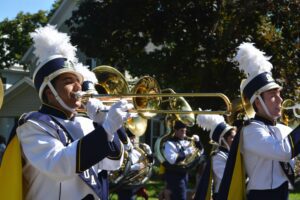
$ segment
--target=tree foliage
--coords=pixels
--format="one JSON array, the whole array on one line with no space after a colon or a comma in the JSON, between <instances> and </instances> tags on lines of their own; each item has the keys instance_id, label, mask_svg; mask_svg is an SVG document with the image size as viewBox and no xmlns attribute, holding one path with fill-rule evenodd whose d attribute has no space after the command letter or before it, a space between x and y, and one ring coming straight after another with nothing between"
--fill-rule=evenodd
<instances>
[{"instance_id":1,"label":"tree foliage","mask_svg":"<svg viewBox=\"0 0 300 200\"><path fill-rule=\"evenodd\" d=\"M35 14L28 14L21 12L17 15L15 19L11 20L6 19L0 23L0 68L9 68L14 65L20 62L22 57L30 46L31 44L31 40L28 32L32 32L36 27L45 25L47 21L46 12L44 11L40 11Z\"/></svg>"},{"instance_id":2,"label":"tree foliage","mask_svg":"<svg viewBox=\"0 0 300 200\"><path fill-rule=\"evenodd\" d=\"M38 27L46 25L48 21L49 17L51 17L62 1L63 0L57 0L53 5L49 13L41 10L34 14L19 12L15 18L11 20L7 19L7 18L0 22L0 69L6 68L10 68L16 64L24 64L25 69L26 67L25 63L20 63L21 58L26 52L32 43L30 38L29 33L34 31Z\"/></svg>"},{"instance_id":3,"label":"tree foliage","mask_svg":"<svg viewBox=\"0 0 300 200\"><path fill-rule=\"evenodd\" d=\"M66 23L70 28L73 43L77 45L87 56L97 58L100 64L112 65L122 71L126 69L133 75L140 76L148 74L154 76L158 81L162 88L171 87L178 92L222 92L232 99L239 95L239 86L242 76L231 61L236 51L236 47L243 41L249 41L254 42L256 46L272 57L271 61L274 67L273 74L283 85L290 96L295 95L295 89L299 82L299 39L300 7L299 0L248 1L236 0L238 1L204 0L199 1L187 0L176 1L172 0L157 1L121 0L105 0L97 1L87 0L80 4L79 8ZM205 107L214 107L215 101L205 100ZM198 104L204 102L197 100Z\"/></svg>"}]
</instances>

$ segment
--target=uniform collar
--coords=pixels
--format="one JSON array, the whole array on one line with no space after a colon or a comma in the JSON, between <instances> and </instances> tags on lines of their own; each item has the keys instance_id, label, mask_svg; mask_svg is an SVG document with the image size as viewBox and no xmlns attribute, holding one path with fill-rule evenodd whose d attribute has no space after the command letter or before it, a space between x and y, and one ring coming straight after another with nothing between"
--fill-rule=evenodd
<instances>
[{"instance_id":1,"label":"uniform collar","mask_svg":"<svg viewBox=\"0 0 300 200\"><path fill-rule=\"evenodd\" d=\"M218 147L220 151L227 153L229 153L229 150L226 148L222 146L220 146Z\"/></svg>"},{"instance_id":2,"label":"uniform collar","mask_svg":"<svg viewBox=\"0 0 300 200\"><path fill-rule=\"evenodd\" d=\"M270 120L256 114L254 118L255 120L260 121L267 125L270 125L275 126L276 125L276 121L275 120L273 121Z\"/></svg>"},{"instance_id":3,"label":"uniform collar","mask_svg":"<svg viewBox=\"0 0 300 200\"><path fill-rule=\"evenodd\" d=\"M175 136L174 136L170 139L173 141L177 142L187 139L185 138L181 139Z\"/></svg>"},{"instance_id":4,"label":"uniform collar","mask_svg":"<svg viewBox=\"0 0 300 200\"><path fill-rule=\"evenodd\" d=\"M63 119L73 120L74 118L74 116L70 118L68 117L66 113L61 110L60 110L56 108L46 104L42 104L41 108L40 108L39 112L46 114L47 114Z\"/></svg>"}]
</instances>

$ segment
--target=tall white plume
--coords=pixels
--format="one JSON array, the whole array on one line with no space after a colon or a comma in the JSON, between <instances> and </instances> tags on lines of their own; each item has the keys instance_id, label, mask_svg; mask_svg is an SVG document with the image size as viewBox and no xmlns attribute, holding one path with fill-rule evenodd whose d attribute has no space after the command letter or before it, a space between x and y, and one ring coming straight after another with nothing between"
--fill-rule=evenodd
<instances>
[{"instance_id":1,"label":"tall white plume","mask_svg":"<svg viewBox=\"0 0 300 200\"><path fill-rule=\"evenodd\" d=\"M197 124L202 128L207 131L214 130L215 127L219 124L226 121L222 115L210 114L200 114L198 115L197 116Z\"/></svg>"},{"instance_id":2,"label":"tall white plume","mask_svg":"<svg viewBox=\"0 0 300 200\"><path fill-rule=\"evenodd\" d=\"M77 63L78 59L76 57L76 47L73 46L70 42L70 38L66 33L58 32L55 26L51 25L48 24L47 26L36 29L35 32L30 33L31 38L33 39L34 45L35 48L34 53L38 58L38 64L46 60L51 56L56 55L61 55L71 61L75 63Z\"/></svg>"},{"instance_id":3,"label":"tall white plume","mask_svg":"<svg viewBox=\"0 0 300 200\"><path fill-rule=\"evenodd\" d=\"M98 81L96 77L95 73L94 73L88 69L88 66L85 66L81 63L77 63L74 67L77 72L81 73L84 78L84 81L90 81L94 83L95 85Z\"/></svg>"},{"instance_id":4,"label":"tall white plume","mask_svg":"<svg viewBox=\"0 0 300 200\"><path fill-rule=\"evenodd\" d=\"M240 64L238 66L241 72L242 70L248 77L252 77L264 72L269 72L270 74L273 67L271 63L269 61L271 57L269 57L265 56L265 53L256 48L253 44L254 43L247 43L245 42L239 45L236 57L235 56L234 61L236 61Z\"/></svg>"}]
</instances>

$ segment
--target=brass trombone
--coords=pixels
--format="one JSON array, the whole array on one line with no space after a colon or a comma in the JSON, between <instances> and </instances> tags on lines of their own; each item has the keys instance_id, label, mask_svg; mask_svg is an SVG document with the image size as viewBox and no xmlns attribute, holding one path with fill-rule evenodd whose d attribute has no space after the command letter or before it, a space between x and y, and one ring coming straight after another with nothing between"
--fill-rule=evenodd
<instances>
[{"instance_id":1,"label":"brass trombone","mask_svg":"<svg viewBox=\"0 0 300 200\"><path fill-rule=\"evenodd\" d=\"M230 115L231 111L231 104L227 96L221 93L175 93L173 90L169 89L168 93L162 93L160 88L156 80L149 76L144 76L137 81L131 89L129 89L129 85L124 76L119 71L112 67L108 66L99 66L91 70L95 73L98 83L94 85L98 94L94 94L81 92L75 94L76 98L81 99L81 101L85 102L90 98L98 98L105 104L111 105L113 103L121 99L126 99L134 105L134 109L129 111L130 112L138 113L140 115L136 118L132 118L130 122L126 123L125 125L134 135L139 136L143 134L146 130L147 124L147 120L158 114L174 114L182 120L187 122L190 126L194 125L194 114L221 114ZM192 110L183 97L202 97L221 98L225 102L227 109L219 111L206 111ZM160 106L168 100L169 104L168 109L162 110ZM163 101L162 99L167 99Z\"/></svg>"},{"instance_id":2,"label":"brass trombone","mask_svg":"<svg viewBox=\"0 0 300 200\"><path fill-rule=\"evenodd\" d=\"M221 114L230 115L231 111L231 105L230 101L227 96L221 93L175 93L174 91L170 93L161 93L161 90L156 80L149 76L145 76L139 79L130 92L129 86L123 75L119 71L112 67L103 65L95 68L93 70L99 82L95 86L99 94L98 95L81 93L76 96L84 100L90 98L98 98L104 102L114 102L121 99L126 99L130 101L134 104L135 110L131 110L130 112L135 112L140 114L146 118L150 118L154 116L153 114L187 114L191 113L198 114ZM165 98L170 98L190 97L202 97L221 98L226 105L227 110L219 111L205 111L193 110L189 111L175 110L158 110L161 103L161 98Z\"/></svg>"},{"instance_id":3,"label":"brass trombone","mask_svg":"<svg viewBox=\"0 0 300 200\"><path fill-rule=\"evenodd\" d=\"M117 100L125 99L129 99L132 98L132 101L135 102L134 98L155 99L163 97L171 98L190 97L210 97L215 98L213 97L221 98L224 102L226 105L227 110L207 111L193 110L189 111L177 110L160 110L137 108L129 111L129 112L140 113L145 113L168 114L188 114L192 113L195 114L213 114L230 115L231 113L231 105L230 101L227 96L221 93L178 93L172 94L174 93L168 94L161 93L157 94L111 94L113 95L107 94L92 94L86 93L80 92L82 93L77 93L75 94L76 98L84 100L88 98L97 98L104 102L114 102ZM160 103L155 103L158 104Z\"/></svg>"}]
</instances>

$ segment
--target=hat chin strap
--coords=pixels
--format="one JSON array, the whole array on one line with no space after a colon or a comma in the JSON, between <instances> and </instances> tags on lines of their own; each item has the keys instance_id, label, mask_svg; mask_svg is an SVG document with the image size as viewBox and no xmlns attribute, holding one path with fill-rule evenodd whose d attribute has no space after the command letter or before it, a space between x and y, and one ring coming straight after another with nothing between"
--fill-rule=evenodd
<instances>
[{"instance_id":1,"label":"hat chin strap","mask_svg":"<svg viewBox=\"0 0 300 200\"><path fill-rule=\"evenodd\" d=\"M228 150L230 150L230 148L228 144L224 138L223 137L219 140L221 140L220 142L220 144L222 140L223 142Z\"/></svg>"},{"instance_id":2,"label":"hat chin strap","mask_svg":"<svg viewBox=\"0 0 300 200\"><path fill-rule=\"evenodd\" d=\"M54 95L56 99L62 107L71 112L72 113L76 112L76 110L66 105L65 103L60 97L52 85L51 82L48 82L47 84Z\"/></svg>"},{"instance_id":3,"label":"hat chin strap","mask_svg":"<svg viewBox=\"0 0 300 200\"><path fill-rule=\"evenodd\" d=\"M271 119L275 119L274 118L270 113L262 98L261 99L261 95L258 95L258 98L261 103L263 108L269 118L270 117Z\"/></svg>"}]
</instances>

